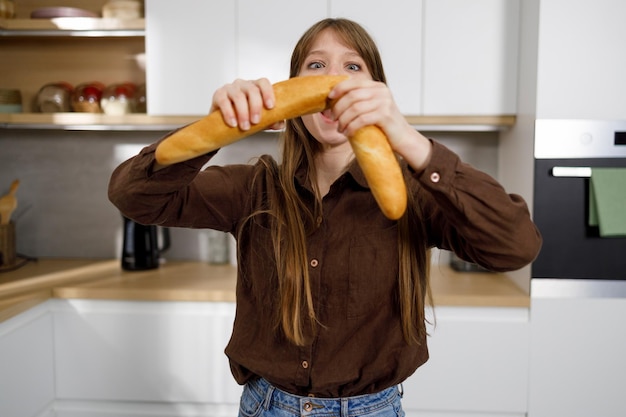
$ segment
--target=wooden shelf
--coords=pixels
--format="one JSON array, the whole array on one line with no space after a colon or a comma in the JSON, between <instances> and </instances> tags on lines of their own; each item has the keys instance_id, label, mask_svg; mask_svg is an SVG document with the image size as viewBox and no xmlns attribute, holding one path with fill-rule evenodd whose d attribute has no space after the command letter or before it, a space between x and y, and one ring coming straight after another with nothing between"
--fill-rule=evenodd
<instances>
[{"instance_id":1,"label":"wooden shelf","mask_svg":"<svg viewBox=\"0 0 626 417\"><path fill-rule=\"evenodd\" d=\"M43 129L66 130L169 130L192 122L203 116L153 116L138 113L119 116L112 116L103 114L83 113L6 113L0 115L0 128L9 129Z\"/></svg>"},{"instance_id":2,"label":"wooden shelf","mask_svg":"<svg viewBox=\"0 0 626 417\"><path fill-rule=\"evenodd\" d=\"M193 122L199 119L203 115L167 116L158 116L143 114L131 114L120 116L110 116L103 114L79 113L56 113L52 114L32 113L0 113L0 128L7 129L44 129L67 130L170 130ZM508 115L504 116L406 116L407 121L418 130L429 131L495 131L505 130L513 126L516 120L515 116Z\"/></svg>"},{"instance_id":3,"label":"wooden shelf","mask_svg":"<svg viewBox=\"0 0 626 417\"><path fill-rule=\"evenodd\" d=\"M145 36L145 19L120 19L98 18L68 17L66 18L42 19L0 19L0 37L48 36L76 36L105 37L122 36L124 37Z\"/></svg>"}]
</instances>

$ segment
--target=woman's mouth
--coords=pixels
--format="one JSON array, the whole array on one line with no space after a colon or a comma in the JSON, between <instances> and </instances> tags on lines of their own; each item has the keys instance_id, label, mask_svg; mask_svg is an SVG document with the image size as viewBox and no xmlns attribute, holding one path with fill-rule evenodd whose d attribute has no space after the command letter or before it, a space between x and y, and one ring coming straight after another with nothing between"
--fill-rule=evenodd
<instances>
[{"instance_id":1,"label":"woman's mouth","mask_svg":"<svg viewBox=\"0 0 626 417\"><path fill-rule=\"evenodd\" d=\"M320 113L322 120L327 123L332 123L336 122L334 115L331 109L326 109Z\"/></svg>"}]
</instances>

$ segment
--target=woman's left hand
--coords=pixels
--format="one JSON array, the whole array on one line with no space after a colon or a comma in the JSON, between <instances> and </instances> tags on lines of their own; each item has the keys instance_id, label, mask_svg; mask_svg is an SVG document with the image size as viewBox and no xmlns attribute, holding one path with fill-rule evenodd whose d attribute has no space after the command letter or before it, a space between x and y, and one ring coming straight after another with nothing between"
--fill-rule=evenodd
<instances>
[{"instance_id":1,"label":"woman's left hand","mask_svg":"<svg viewBox=\"0 0 626 417\"><path fill-rule=\"evenodd\" d=\"M376 125L385 133L393 150L403 157L415 170L422 170L427 164L430 158L431 146L430 141L409 125L404 116L398 108L387 85L381 82L356 78L351 78L336 85L330 93L329 98L334 101L332 108L334 116L338 121L338 129L347 136L351 137L362 127Z\"/></svg>"}]
</instances>

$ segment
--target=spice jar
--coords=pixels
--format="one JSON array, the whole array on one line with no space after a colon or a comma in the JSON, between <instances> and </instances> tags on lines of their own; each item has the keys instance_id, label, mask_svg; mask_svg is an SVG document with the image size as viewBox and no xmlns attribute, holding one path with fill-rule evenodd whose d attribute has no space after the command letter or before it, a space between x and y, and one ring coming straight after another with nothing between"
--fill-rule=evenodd
<instances>
[{"instance_id":1,"label":"spice jar","mask_svg":"<svg viewBox=\"0 0 626 417\"><path fill-rule=\"evenodd\" d=\"M73 90L73 86L66 82L56 82L47 84L41 87L36 96L36 106L39 111L43 113L48 113L67 112L71 111L71 97Z\"/></svg>"},{"instance_id":2,"label":"spice jar","mask_svg":"<svg viewBox=\"0 0 626 417\"><path fill-rule=\"evenodd\" d=\"M97 113L101 113L100 102L104 88L103 84L99 82L90 82L78 85L74 90L71 101L71 107L76 112Z\"/></svg>"},{"instance_id":3,"label":"spice jar","mask_svg":"<svg viewBox=\"0 0 626 417\"><path fill-rule=\"evenodd\" d=\"M135 104L135 96L136 86L132 83L123 83L110 85L103 92L100 104L103 112L108 115L122 115L134 112Z\"/></svg>"}]
</instances>

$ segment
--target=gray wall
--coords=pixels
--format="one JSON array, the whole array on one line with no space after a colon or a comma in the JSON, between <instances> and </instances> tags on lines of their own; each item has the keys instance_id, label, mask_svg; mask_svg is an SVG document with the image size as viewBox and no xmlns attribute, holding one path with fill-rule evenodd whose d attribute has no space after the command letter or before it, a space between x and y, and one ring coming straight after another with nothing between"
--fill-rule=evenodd
<instances>
[{"instance_id":1,"label":"gray wall","mask_svg":"<svg viewBox=\"0 0 626 417\"><path fill-rule=\"evenodd\" d=\"M160 138L165 132L28 130L0 129L0 196L7 192L13 179L20 179L20 187L17 193L19 204L14 216L17 232L17 251L22 254L37 257L87 258L102 259L119 258L122 237L121 216L107 198L108 180L114 167L146 145ZM436 138L459 154L464 160L495 176L497 167L498 133L431 133L431 137ZM263 153L277 154L276 135L260 134L255 137L237 143L221 150L212 164L245 163ZM165 257L170 259L208 260L208 231L172 229L172 247Z\"/></svg>"}]
</instances>

